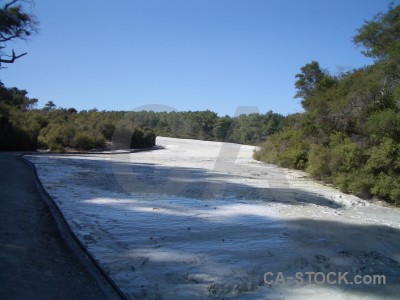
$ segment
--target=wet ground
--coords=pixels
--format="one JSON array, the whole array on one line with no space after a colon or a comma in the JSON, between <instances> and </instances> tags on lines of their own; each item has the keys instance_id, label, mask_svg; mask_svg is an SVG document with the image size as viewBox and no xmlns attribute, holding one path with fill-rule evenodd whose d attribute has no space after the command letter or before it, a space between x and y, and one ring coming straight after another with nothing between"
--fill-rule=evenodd
<instances>
[{"instance_id":1,"label":"wet ground","mask_svg":"<svg viewBox=\"0 0 400 300\"><path fill-rule=\"evenodd\" d=\"M26 157L35 164L44 186L57 203L79 237L128 297L140 299L220 299L224 298L251 299L358 299L397 299L400 292L400 209L375 205L312 181L302 172L284 169L254 161L251 157L255 147L158 137L157 143L166 149L147 152L110 155L34 155ZM368 279L376 275L386 280L386 284L355 284L354 279L356 275Z\"/></svg>"}]
</instances>

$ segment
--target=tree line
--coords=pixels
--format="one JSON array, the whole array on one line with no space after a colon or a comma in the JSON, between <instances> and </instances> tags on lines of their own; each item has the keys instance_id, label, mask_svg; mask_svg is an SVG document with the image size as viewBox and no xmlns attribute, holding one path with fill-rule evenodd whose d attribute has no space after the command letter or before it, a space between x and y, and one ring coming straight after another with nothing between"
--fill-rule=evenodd
<instances>
[{"instance_id":1,"label":"tree line","mask_svg":"<svg viewBox=\"0 0 400 300\"><path fill-rule=\"evenodd\" d=\"M281 131L269 137L260 151L255 154L256 159L286 167L306 170L311 176L338 187L344 192L353 193L364 198L378 197L400 205L400 41L400 6L395 6L384 13L380 13L361 27L353 40L356 45L363 48L362 54L375 59L372 65L333 75L322 69L316 60L306 64L296 76L297 97L301 99L305 112L288 116L284 121Z\"/></svg>"},{"instance_id":2,"label":"tree line","mask_svg":"<svg viewBox=\"0 0 400 300\"><path fill-rule=\"evenodd\" d=\"M265 114L259 114L241 115L237 117L224 116L220 118L216 113L209 111L166 112L142 111L137 112L85 110L79 112L73 108L57 108L54 102L50 101L41 109L34 108L39 100L29 98L26 91L15 88L7 88L0 83L0 150L25 150L48 149L55 151L64 151L70 148L83 150L111 148L116 145L121 134L129 135L130 143L123 147L138 148L154 147L156 135L171 137L230 142L246 144L259 144L272 134L279 130L283 116L270 111Z\"/></svg>"}]
</instances>

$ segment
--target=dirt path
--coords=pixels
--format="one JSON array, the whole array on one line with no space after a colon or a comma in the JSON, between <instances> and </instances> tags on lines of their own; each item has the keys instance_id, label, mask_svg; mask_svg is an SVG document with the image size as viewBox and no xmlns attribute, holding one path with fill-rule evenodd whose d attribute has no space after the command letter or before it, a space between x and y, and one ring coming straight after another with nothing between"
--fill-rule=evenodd
<instances>
[{"instance_id":1,"label":"dirt path","mask_svg":"<svg viewBox=\"0 0 400 300\"><path fill-rule=\"evenodd\" d=\"M108 298L88 272L71 252L62 239L48 208L43 199L37 190L33 170L15 153L0 153L0 299L104 299Z\"/></svg>"}]
</instances>

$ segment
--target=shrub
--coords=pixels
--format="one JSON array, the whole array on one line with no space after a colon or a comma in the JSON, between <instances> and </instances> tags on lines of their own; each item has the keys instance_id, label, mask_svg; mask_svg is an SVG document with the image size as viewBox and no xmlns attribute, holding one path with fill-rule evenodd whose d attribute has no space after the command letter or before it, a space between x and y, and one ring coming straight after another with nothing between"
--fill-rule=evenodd
<instances>
[{"instance_id":1,"label":"shrub","mask_svg":"<svg viewBox=\"0 0 400 300\"><path fill-rule=\"evenodd\" d=\"M277 164L279 164L278 156L279 140L278 135L276 134L268 138L266 142L263 143L260 149L253 154L254 159L268 163Z\"/></svg>"},{"instance_id":2,"label":"shrub","mask_svg":"<svg viewBox=\"0 0 400 300\"><path fill-rule=\"evenodd\" d=\"M329 148L317 144L313 144L310 149L308 157L307 169L306 169L309 174L313 177L317 179L326 181L330 182L332 173L330 167L330 163L331 156Z\"/></svg>"},{"instance_id":3,"label":"shrub","mask_svg":"<svg viewBox=\"0 0 400 300\"><path fill-rule=\"evenodd\" d=\"M383 172L387 173L391 170L400 170L400 158L399 160L400 149L399 145L389 138L383 138L382 142L378 145L369 150L369 157L366 163L366 169L370 172L377 174Z\"/></svg>"},{"instance_id":4,"label":"shrub","mask_svg":"<svg viewBox=\"0 0 400 300\"><path fill-rule=\"evenodd\" d=\"M97 136L92 133L86 131L82 131L76 133L73 139L72 146L78 149L87 150L89 150L95 148L102 147L104 143L104 138Z\"/></svg>"},{"instance_id":5,"label":"shrub","mask_svg":"<svg viewBox=\"0 0 400 300\"><path fill-rule=\"evenodd\" d=\"M363 150L355 143L348 137L341 133L335 133L330 136L330 141L329 145L330 149L330 156L327 162L331 171L334 176L338 174L343 172L348 173L360 168L364 164L365 160L365 156Z\"/></svg>"},{"instance_id":6,"label":"shrub","mask_svg":"<svg viewBox=\"0 0 400 300\"><path fill-rule=\"evenodd\" d=\"M55 152L64 152L64 147L60 144L50 144L48 148L49 148L50 151Z\"/></svg>"},{"instance_id":7,"label":"shrub","mask_svg":"<svg viewBox=\"0 0 400 300\"><path fill-rule=\"evenodd\" d=\"M332 178L332 182L334 186L338 187L341 192L347 193L351 192L349 190L349 174L344 173L340 173L333 177Z\"/></svg>"},{"instance_id":8,"label":"shrub","mask_svg":"<svg viewBox=\"0 0 400 300\"><path fill-rule=\"evenodd\" d=\"M142 148L149 148L154 146L155 144L156 136L153 130L147 128L144 130L140 130L142 129L135 128L132 133L132 137L130 145L131 150L132 149L137 148L141 149Z\"/></svg>"},{"instance_id":9,"label":"shrub","mask_svg":"<svg viewBox=\"0 0 400 300\"><path fill-rule=\"evenodd\" d=\"M378 143L384 138L390 138L398 142L400 141L400 114L394 110L384 110L375 112L371 115L366 124L364 130L366 136L374 143Z\"/></svg>"},{"instance_id":10,"label":"shrub","mask_svg":"<svg viewBox=\"0 0 400 300\"><path fill-rule=\"evenodd\" d=\"M359 197L364 199L368 199L372 197L372 195L373 195L371 190L374 185L375 179L373 175L367 172L359 171L358 170L352 172L348 174L347 178L348 182L348 192L352 193Z\"/></svg>"},{"instance_id":11,"label":"shrub","mask_svg":"<svg viewBox=\"0 0 400 300\"><path fill-rule=\"evenodd\" d=\"M142 130L135 128L132 133L131 136L130 147L131 149L138 148L144 148L144 133Z\"/></svg>"},{"instance_id":12,"label":"shrub","mask_svg":"<svg viewBox=\"0 0 400 300\"><path fill-rule=\"evenodd\" d=\"M284 167L299 169L305 169L307 163L309 147L307 140L301 133L295 130L286 130L273 135L262 145L261 149L254 154L254 158L270 163L278 164Z\"/></svg>"},{"instance_id":13,"label":"shrub","mask_svg":"<svg viewBox=\"0 0 400 300\"><path fill-rule=\"evenodd\" d=\"M278 160L281 165L285 167L299 169L305 169L308 159L309 145L306 138L300 131L294 130L288 130L279 134L281 137L281 143L279 147Z\"/></svg>"},{"instance_id":14,"label":"shrub","mask_svg":"<svg viewBox=\"0 0 400 300\"><path fill-rule=\"evenodd\" d=\"M64 136L61 125L57 124L53 124L46 127L39 131L38 142L40 148L46 148L51 150L52 151L60 151L60 149L64 147L63 142Z\"/></svg>"}]
</instances>

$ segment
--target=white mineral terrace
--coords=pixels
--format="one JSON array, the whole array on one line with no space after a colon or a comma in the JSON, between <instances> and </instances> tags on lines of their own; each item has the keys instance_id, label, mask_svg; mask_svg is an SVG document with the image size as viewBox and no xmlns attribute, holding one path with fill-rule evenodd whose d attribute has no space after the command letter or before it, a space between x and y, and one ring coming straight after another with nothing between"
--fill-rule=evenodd
<instances>
[{"instance_id":1,"label":"white mineral terrace","mask_svg":"<svg viewBox=\"0 0 400 300\"><path fill-rule=\"evenodd\" d=\"M340 192L311 180L303 172L284 169L252 160L254 147L220 143L159 137L156 142L166 149L128 154L66 155L39 154L26 157L36 165L41 181L87 249L128 297L134 299L320 299L398 299L400 292L400 209L379 206ZM350 285L356 275L364 276L385 275L386 285ZM335 284L317 282L331 271L330 283L342 273L348 272L346 280ZM316 282L309 283L306 272L321 272ZM272 283L279 271L285 278ZM303 277L303 283L294 277L298 271Z\"/></svg>"}]
</instances>

